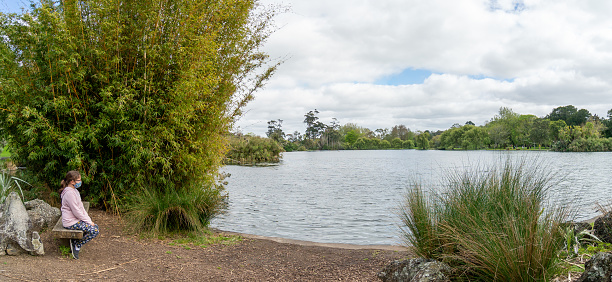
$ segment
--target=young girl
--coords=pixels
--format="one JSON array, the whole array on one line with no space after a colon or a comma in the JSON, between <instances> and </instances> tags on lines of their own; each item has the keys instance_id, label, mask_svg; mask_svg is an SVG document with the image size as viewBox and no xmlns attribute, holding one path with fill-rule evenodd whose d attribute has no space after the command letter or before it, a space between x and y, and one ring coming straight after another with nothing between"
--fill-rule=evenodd
<instances>
[{"instance_id":1,"label":"young girl","mask_svg":"<svg viewBox=\"0 0 612 282\"><path fill-rule=\"evenodd\" d=\"M59 191L61 195L62 203L61 209L63 226L68 229L75 230L79 230L83 231L83 239L70 239L70 245L73 258L79 259L79 252L83 244L84 244L90 241L98 235L99 231L98 225L93 222L85 210L82 203L79 191L77 189L82 186L81 174L77 171L69 171L61 182L61 188Z\"/></svg>"}]
</instances>

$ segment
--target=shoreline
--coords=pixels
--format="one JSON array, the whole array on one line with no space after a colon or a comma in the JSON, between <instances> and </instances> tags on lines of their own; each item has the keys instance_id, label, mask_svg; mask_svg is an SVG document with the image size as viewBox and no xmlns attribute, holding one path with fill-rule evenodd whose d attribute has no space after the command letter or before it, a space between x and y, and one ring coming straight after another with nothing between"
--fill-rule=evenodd
<instances>
[{"instance_id":1,"label":"shoreline","mask_svg":"<svg viewBox=\"0 0 612 282\"><path fill-rule=\"evenodd\" d=\"M355 250L365 250L369 249L376 250L403 251L408 251L408 247L397 245L361 245L342 243L324 243L292 239L277 237L273 237L265 236L243 233L222 230L215 228L211 228L212 231L217 232L221 234L228 235L233 235L240 236L245 238L254 239L266 240L273 241L278 243L291 244L303 246L313 246L335 248Z\"/></svg>"}]
</instances>

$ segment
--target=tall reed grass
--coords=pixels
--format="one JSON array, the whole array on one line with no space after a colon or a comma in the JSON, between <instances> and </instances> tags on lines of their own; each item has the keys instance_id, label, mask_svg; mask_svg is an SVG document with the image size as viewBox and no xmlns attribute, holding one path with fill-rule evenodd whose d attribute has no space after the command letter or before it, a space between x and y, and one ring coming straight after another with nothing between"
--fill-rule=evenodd
<instances>
[{"instance_id":1,"label":"tall reed grass","mask_svg":"<svg viewBox=\"0 0 612 282\"><path fill-rule=\"evenodd\" d=\"M194 231L202 231L209 225L210 221L226 207L226 195L222 186L213 184L206 186L170 188L162 190L154 188L146 189L142 189L137 193L129 197L126 204L126 217L130 231L137 232L149 232L159 234L177 231L191 230Z\"/></svg>"},{"instance_id":2,"label":"tall reed grass","mask_svg":"<svg viewBox=\"0 0 612 282\"><path fill-rule=\"evenodd\" d=\"M404 225L403 234L405 241L414 248L418 255L447 262L457 270L456 274L459 279L486 281L544 281L550 279L557 269L557 254L564 246L564 238L560 225L568 220L571 214L569 208L547 205L547 194L554 183L552 176L541 166L527 166L526 160L517 161L508 160L493 168L469 171L465 173L449 173L444 180L445 192L424 194L421 184L412 185L406 194L405 201L401 209L400 215Z\"/></svg>"}]
</instances>

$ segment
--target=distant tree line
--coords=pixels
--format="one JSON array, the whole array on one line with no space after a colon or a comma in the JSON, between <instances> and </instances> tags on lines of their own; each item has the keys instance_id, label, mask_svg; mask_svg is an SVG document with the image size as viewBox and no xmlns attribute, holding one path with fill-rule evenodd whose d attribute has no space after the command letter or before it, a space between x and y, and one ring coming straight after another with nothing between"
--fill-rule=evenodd
<instances>
[{"instance_id":1,"label":"distant tree line","mask_svg":"<svg viewBox=\"0 0 612 282\"><path fill-rule=\"evenodd\" d=\"M373 131L352 123L341 125L335 117L330 124L320 122L317 109L310 111L304 115L305 132L285 133L282 128L282 119L268 121L267 137L275 141L283 147L285 151L308 150L364 150L387 149L431 149L454 150L503 149L549 149L555 151L589 152L600 151L612 151L612 108L608 113L607 117L603 118L592 114L586 109L578 109L572 105L556 107L548 115L541 117L529 114L525 115L516 113L507 107L500 108L499 113L484 125L478 127L470 120L463 125L455 124L445 131L412 131L404 125L396 125L390 129L380 128Z\"/></svg>"}]
</instances>

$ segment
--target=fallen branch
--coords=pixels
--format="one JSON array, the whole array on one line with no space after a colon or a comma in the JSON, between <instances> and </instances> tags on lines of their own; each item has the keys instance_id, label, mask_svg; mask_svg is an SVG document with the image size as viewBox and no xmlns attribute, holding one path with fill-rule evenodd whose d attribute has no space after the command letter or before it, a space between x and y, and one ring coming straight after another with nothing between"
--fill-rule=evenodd
<instances>
[{"instance_id":1,"label":"fallen branch","mask_svg":"<svg viewBox=\"0 0 612 282\"><path fill-rule=\"evenodd\" d=\"M117 268L122 265L126 264L131 263L137 260L138 259L135 259L133 260L119 264L118 263L116 267L113 267L106 269L101 270L88 273L78 274L78 276L81 276L93 274L98 274L102 272L113 270Z\"/></svg>"}]
</instances>

